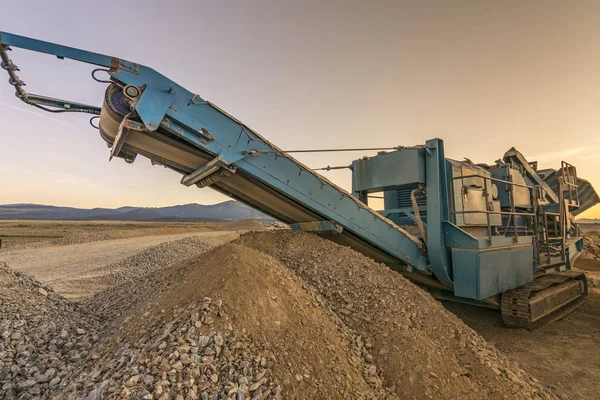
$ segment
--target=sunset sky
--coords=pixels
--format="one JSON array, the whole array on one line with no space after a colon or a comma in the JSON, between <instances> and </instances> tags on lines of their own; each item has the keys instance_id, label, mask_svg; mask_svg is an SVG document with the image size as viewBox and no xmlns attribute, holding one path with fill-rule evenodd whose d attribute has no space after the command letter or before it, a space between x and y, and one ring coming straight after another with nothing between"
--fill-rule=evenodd
<instances>
[{"instance_id":1,"label":"sunset sky","mask_svg":"<svg viewBox=\"0 0 600 400\"><path fill-rule=\"evenodd\" d=\"M600 1L294 1L106 1L98 2L64 1L23 1L3 2L0 30L112 55L148 65L231 113L283 149L390 146L423 144L428 138L439 137L445 140L446 157L492 163L513 145L531 161L537 160L541 168L558 168L562 159L577 166L578 174L600 188ZM195 202L209 204L227 199L210 189L187 188L179 184L180 176L139 157L132 166L119 159L108 162L109 150L85 115L49 115L17 101L5 75L0 82L0 177L0 203L38 203L81 207L160 206ZM16 49L11 53L29 92L101 105L105 86L90 79L91 66ZM354 159L374 152L326 154L303 154L296 157L309 166L347 165ZM350 190L350 171L324 173L335 182ZM599 205L582 216L600 217Z\"/></svg>"}]
</instances>

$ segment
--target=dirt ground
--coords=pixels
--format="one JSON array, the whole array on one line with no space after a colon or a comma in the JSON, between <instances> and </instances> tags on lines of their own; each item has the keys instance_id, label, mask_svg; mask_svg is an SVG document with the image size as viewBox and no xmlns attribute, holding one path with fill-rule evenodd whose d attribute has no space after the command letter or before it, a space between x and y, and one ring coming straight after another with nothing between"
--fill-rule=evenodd
<instances>
[{"instance_id":1,"label":"dirt ground","mask_svg":"<svg viewBox=\"0 0 600 400\"><path fill-rule=\"evenodd\" d=\"M497 311L454 303L444 303L445 307L456 315L487 340L546 386L553 389L563 396L575 399L600 399L600 289L591 287L588 301L583 305L565 318L540 331L534 332L522 329L511 329L504 327L501 317ZM600 261L578 260L574 266L585 271L589 278L600 277Z\"/></svg>"},{"instance_id":2,"label":"dirt ground","mask_svg":"<svg viewBox=\"0 0 600 400\"><path fill-rule=\"evenodd\" d=\"M148 222L95 221L30 221L12 220L10 221L0 221L0 237L3 249L7 249L39 242L58 240L70 236L85 234L105 233L109 232L119 238L124 238L138 236L176 234L190 232L212 231L218 230L223 223L215 222L180 222L176 223Z\"/></svg>"},{"instance_id":3,"label":"dirt ground","mask_svg":"<svg viewBox=\"0 0 600 400\"><path fill-rule=\"evenodd\" d=\"M304 307L335 310L324 314L328 322L312 326L306 318L299 329L307 330L307 337L325 336L346 344L348 335L357 334L374 347L365 357L383 367L377 370L388 391L397 388L398 394L412 392L418 398L454 393L455 378L476 379L471 376L448 372L446 380L425 348L433 349L445 340L456 341L453 334L446 335L440 327L429 329L437 335L425 347L425 336L411 337L401 344L389 346L407 335L397 327L390 327L381 338L369 329L379 317L381 326L398 323L400 316L386 314L394 302L409 301L409 308L421 300L410 299L408 289L391 291L404 293L382 296L392 278L383 273L381 283L347 250L316 242L295 241L291 234L278 234L275 242L268 233L249 236L236 241L249 248L231 246L200 257L198 263L183 267L180 272L193 268L198 270L182 281L172 275L170 263L177 263L195 252L207 251L195 244L194 239L212 247L234 240L240 235L233 225L212 223L174 224L120 223L0 222L0 234L10 238L9 245L0 250L0 259L16 270L32 276L68 299L78 301L96 297L118 314L129 308L129 313L144 320L150 311L163 310L155 315L163 322L165 310L185 304L179 297L186 293L214 296L224 300L231 318L248 332L271 339L270 351L291 356L295 348L284 346L300 339L283 335L279 342L275 339L288 314L302 313ZM444 306L508 358L509 364L498 372L502 376L513 370L513 362L559 397L573 399L600 399L600 334L600 261L579 259L575 267L584 270L590 279L590 296L586 303L564 319L536 332L505 328L497 311L445 302ZM154 262L166 267L146 288L147 299L164 299L155 305L149 300L144 307L122 306L125 298L138 297L139 293L116 285L118 275L125 272L127 263L151 273ZM321 384L329 387L326 368L297 372L314 349L318 355L326 350L307 347L297 354L298 363L288 365L290 372L275 372L289 392L305 392L303 385L316 374ZM436 374L420 371L417 379L412 379L413 369L387 376L385 371L403 370L390 362L397 356L404 360L411 359L411 351L418 360L428 360ZM293 274L280 270L277 285L264 281L268 274L281 269L279 262L306 282L299 281ZM485 391L469 393L473 399L480 395L501 398L502 393L485 392L487 386L474 380L473 386ZM357 386L351 389L355 393L368 389L350 367L346 373ZM331 330L329 318L339 327L347 324L352 331L326 335ZM298 303L302 295L289 290L293 286L315 293ZM415 319L418 309L408 313L414 325L441 318ZM265 252L256 255L256 264L247 260L251 248ZM410 387L424 380L432 384L422 388L425 392ZM207 267L218 263L210 257L228 261L213 270ZM479 362L475 357L465 371L474 371ZM250 312L253 307L262 310L262 320ZM331 276L325 276L327 260L331 261ZM339 381L340 393L350 390L345 383ZM284 308L283 299L288 297L297 299ZM286 314L271 318L282 306ZM398 305L397 311L401 317L407 310ZM153 259L147 261L146 252L154 252ZM369 312L362 316L359 311L363 305ZM345 351L352 352L352 345L341 346ZM354 287L360 283L369 284L368 288ZM139 286L137 278L129 282L135 287ZM493 354L497 350L487 349L484 354ZM266 303L252 302L265 297ZM418 338L423 346L413 346ZM373 284L381 293L371 291ZM335 268L347 271L348 277ZM482 372L477 372L476 376L488 376ZM438 304L426 307L432 311ZM237 274L236 280L226 279ZM487 379L497 379L492 373ZM238 285L245 278L246 285Z\"/></svg>"},{"instance_id":4,"label":"dirt ground","mask_svg":"<svg viewBox=\"0 0 600 400\"><path fill-rule=\"evenodd\" d=\"M0 252L0 260L16 267L20 271L26 274L33 275L41 282L54 288L59 293L70 300L77 300L87 297L105 289L111 283L104 278L109 274L115 274L119 272L116 268L103 268L134 255L151 247L189 237L200 237L218 244L235 239L239 234L234 232L214 231L210 232L192 232L166 235L133 237L124 239L104 240L69 245L7 250Z\"/></svg>"}]
</instances>

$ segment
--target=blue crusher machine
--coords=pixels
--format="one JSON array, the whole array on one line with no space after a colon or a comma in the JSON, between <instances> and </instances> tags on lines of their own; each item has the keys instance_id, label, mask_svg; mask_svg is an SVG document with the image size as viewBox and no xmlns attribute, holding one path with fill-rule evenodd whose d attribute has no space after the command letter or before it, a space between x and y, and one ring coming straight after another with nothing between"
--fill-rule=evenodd
<instances>
[{"instance_id":1,"label":"blue crusher machine","mask_svg":"<svg viewBox=\"0 0 600 400\"><path fill-rule=\"evenodd\" d=\"M585 301L588 291L585 275L572 269L573 263L583 249L583 240L574 217L598 203L600 199L588 181L578 178L575 167L565 162L557 169L541 169L513 148L493 164L487 165L445 158L443 140L434 138L419 146L403 147L352 162L352 194L346 191L301 163L221 108L148 67L118 58L6 33L0 33L0 57L18 98L28 104L50 112L81 112L93 114L101 135L110 148L110 158L119 157L131 164L139 154L182 175L181 183L187 186L210 187L290 225L292 229L317 232L393 268L438 298L499 309L506 326L536 328L562 317ZM94 106L28 93L17 74L19 70L8 56L11 46L95 65L92 76L107 85L102 107ZM377 211L369 207L368 200L373 193L383 193L384 209ZM106 81L96 78L99 73L109 74Z\"/></svg>"}]
</instances>

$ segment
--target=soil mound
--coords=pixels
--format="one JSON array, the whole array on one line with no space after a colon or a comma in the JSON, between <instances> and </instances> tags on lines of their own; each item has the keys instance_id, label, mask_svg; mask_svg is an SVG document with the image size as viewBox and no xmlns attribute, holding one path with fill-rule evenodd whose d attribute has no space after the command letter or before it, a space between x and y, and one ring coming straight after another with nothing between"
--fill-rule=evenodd
<instances>
[{"instance_id":1,"label":"soil mound","mask_svg":"<svg viewBox=\"0 0 600 400\"><path fill-rule=\"evenodd\" d=\"M584 249L581 255L581 259L590 260L600 260L600 232L589 232L583 234L584 242Z\"/></svg>"},{"instance_id":2,"label":"soil mound","mask_svg":"<svg viewBox=\"0 0 600 400\"><path fill-rule=\"evenodd\" d=\"M238 245L226 244L200 257L195 261L188 260L174 267L151 274L138 283L136 292L131 294L130 282L115 288L109 296L97 295L93 304L102 304L107 310L118 304L132 304L128 309L121 309L118 316L103 314L112 320L109 331L111 339L102 345L105 358L90 370L102 371L96 380L104 378L106 383L94 389L114 394L128 387L128 394L143 394L139 391L132 392L127 385L130 374L108 379L120 361L111 354L121 355L126 348L138 371L155 371L154 365L142 364L142 360L151 360L153 354L159 354L163 362L172 342L178 343L190 339L198 343L198 336L219 337L255 352L252 359L258 370L253 372L261 378L246 375L242 382L247 382L238 398L254 398L261 393L279 393L285 398L340 398L378 399L396 396L386 393L375 366L364 359L373 359L371 354L333 312L323 305L323 300L299 278L273 258L252 249ZM203 388L206 395L223 395L228 393L225 387L227 382L236 382L236 369L230 364L211 360L212 373L201 375L211 385ZM191 363L183 363L182 378L195 368L205 366L202 360L192 358ZM207 316L200 313L197 308L206 301L217 305L217 311ZM158 348L166 330L179 333L167 341L163 350ZM149 372L154 379L142 389L153 394L153 386L161 376ZM79 379L78 387L93 378L91 372ZM174 362L179 358L171 353L165 358ZM160 393L165 393L169 386L163 384ZM135 296L135 305L126 300Z\"/></svg>"},{"instance_id":3,"label":"soil mound","mask_svg":"<svg viewBox=\"0 0 600 400\"><path fill-rule=\"evenodd\" d=\"M516 366L429 295L397 273L350 249L309 233L280 231L275 233L250 233L242 236L237 243L260 250L275 257L309 284L325 299L325 303L352 329L363 339L362 345L369 350L384 379L384 384L394 389L400 398L467 398L471 399L492 398L554 398L553 394L548 392L533 378Z\"/></svg>"}]
</instances>

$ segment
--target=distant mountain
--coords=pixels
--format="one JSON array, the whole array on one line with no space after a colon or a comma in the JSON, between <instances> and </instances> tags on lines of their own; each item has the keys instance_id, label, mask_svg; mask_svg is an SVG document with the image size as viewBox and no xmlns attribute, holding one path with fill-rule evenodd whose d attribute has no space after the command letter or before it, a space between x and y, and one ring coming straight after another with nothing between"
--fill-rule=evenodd
<instances>
[{"instance_id":1,"label":"distant mountain","mask_svg":"<svg viewBox=\"0 0 600 400\"><path fill-rule=\"evenodd\" d=\"M127 221L227 221L244 219L254 217L254 219L268 221L273 219L262 213L253 210L249 207L239 202L232 200L213 205L189 204L155 208L126 206L114 209L102 208L84 209L69 207L63 207L33 204L18 204L0 205L0 220L102 220Z\"/></svg>"},{"instance_id":2,"label":"distant mountain","mask_svg":"<svg viewBox=\"0 0 600 400\"><path fill-rule=\"evenodd\" d=\"M235 201L229 201L213 205L203 205L195 203L161 208L159 212L163 215L171 217L186 218L209 218L215 215L226 215L229 219L236 220L249 218L251 215L251 209L242 203ZM261 213L260 214L261 216L266 218L267 216Z\"/></svg>"}]
</instances>

